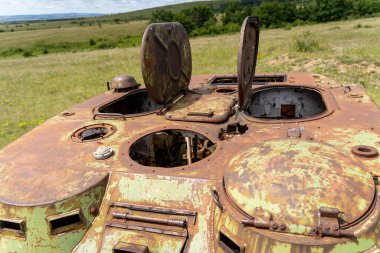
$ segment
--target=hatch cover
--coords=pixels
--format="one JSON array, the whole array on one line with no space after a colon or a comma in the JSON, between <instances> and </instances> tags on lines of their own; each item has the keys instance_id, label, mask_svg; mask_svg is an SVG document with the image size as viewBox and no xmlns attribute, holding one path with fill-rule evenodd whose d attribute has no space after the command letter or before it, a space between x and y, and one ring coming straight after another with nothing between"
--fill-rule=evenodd
<instances>
[{"instance_id":1,"label":"hatch cover","mask_svg":"<svg viewBox=\"0 0 380 253\"><path fill-rule=\"evenodd\" d=\"M259 21L257 17L247 17L244 21L242 25L240 36L240 40L238 58L238 67L237 69L238 75L239 101L239 107L243 106L252 88L252 84L255 73L257 59L259 40Z\"/></svg>"},{"instance_id":2,"label":"hatch cover","mask_svg":"<svg viewBox=\"0 0 380 253\"><path fill-rule=\"evenodd\" d=\"M227 194L244 212L253 217L263 219L270 217L276 222L282 222L289 226L300 226L313 227L318 225L319 219L318 215L320 207L336 208L343 212L342 225L346 225L355 221L366 213L375 197L375 186L371 174L364 169L361 164L340 153L335 149L324 144L296 139L281 139L258 143L246 151L234 157L231 161L224 177L225 187Z\"/></svg>"},{"instance_id":3,"label":"hatch cover","mask_svg":"<svg viewBox=\"0 0 380 253\"><path fill-rule=\"evenodd\" d=\"M147 27L143 36L141 50L141 65L143 78L150 97L158 104L167 104L180 94L182 90L188 88L191 76L192 68L191 51L188 36L183 26L179 23L175 22L163 23L152 24Z\"/></svg>"},{"instance_id":4,"label":"hatch cover","mask_svg":"<svg viewBox=\"0 0 380 253\"><path fill-rule=\"evenodd\" d=\"M188 93L180 100L179 100L171 110L165 114L165 118L169 120L178 121L205 122L213 123L226 121L231 113L232 108L235 102L235 96L228 96L223 94L215 93L208 95L194 94Z\"/></svg>"}]
</instances>

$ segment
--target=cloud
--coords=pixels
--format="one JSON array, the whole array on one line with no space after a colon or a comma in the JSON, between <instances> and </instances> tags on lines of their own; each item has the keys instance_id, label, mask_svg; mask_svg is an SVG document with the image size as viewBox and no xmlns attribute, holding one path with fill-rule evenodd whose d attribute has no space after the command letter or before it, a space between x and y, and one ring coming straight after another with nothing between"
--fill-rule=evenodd
<instances>
[{"instance_id":1,"label":"cloud","mask_svg":"<svg viewBox=\"0 0 380 253\"><path fill-rule=\"evenodd\" d=\"M69 13L73 12L78 13L115 13L126 12L135 10L167 5L185 2L191 2L191 0L155 0L151 1L145 0L97 0L93 1L89 0L31 0L27 1L21 0L0 0L0 15L6 16L11 15L45 14L56 13Z\"/></svg>"}]
</instances>

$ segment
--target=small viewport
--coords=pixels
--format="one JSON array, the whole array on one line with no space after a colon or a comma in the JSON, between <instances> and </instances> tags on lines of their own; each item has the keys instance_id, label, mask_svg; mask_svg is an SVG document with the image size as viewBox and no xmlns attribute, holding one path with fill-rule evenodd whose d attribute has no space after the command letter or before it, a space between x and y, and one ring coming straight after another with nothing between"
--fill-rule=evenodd
<instances>
[{"instance_id":1,"label":"small viewport","mask_svg":"<svg viewBox=\"0 0 380 253\"><path fill-rule=\"evenodd\" d=\"M84 227L85 223L80 209L77 209L70 212L65 213L56 215L50 216L47 218L49 225L51 234L59 234L65 232L71 231Z\"/></svg>"}]
</instances>

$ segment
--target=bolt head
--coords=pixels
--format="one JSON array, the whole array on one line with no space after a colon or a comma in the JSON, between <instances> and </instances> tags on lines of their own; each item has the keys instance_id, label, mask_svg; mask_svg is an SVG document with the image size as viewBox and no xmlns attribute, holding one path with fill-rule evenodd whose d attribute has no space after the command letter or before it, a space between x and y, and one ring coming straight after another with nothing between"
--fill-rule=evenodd
<instances>
[{"instance_id":1,"label":"bolt head","mask_svg":"<svg viewBox=\"0 0 380 253\"><path fill-rule=\"evenodd\" d=\"M91 205L89 209L89 211L90 215L94 216L98 215L99 211L97 207L95 205Z\"/></svg>"}]
</instances>

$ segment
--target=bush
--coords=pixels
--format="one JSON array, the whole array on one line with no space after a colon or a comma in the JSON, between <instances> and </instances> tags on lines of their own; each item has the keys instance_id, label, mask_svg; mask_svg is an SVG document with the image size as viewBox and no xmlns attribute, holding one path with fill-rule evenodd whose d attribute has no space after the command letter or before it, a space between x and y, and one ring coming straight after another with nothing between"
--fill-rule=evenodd
<instances>
[{"instance_id":1,"label":"bush","mask_svg":"<svg viewBox=\"0 0 380 253\"><path fill-rule=\"evenodd\" d=\"M259 17L261 24L265 27L272 28L276 28L283 27L287 23L291 23L296 21L297 17L296 10L297 10L295 2L285 2L281 3L276 1L270 2L264 2L255 10L255 14Z\"/></svg>"},{"instance_id":2,"label":"bush","mask_svg":"<svg viewBox=\"0 0 380 253\"><path fill-rule=\"evenodd\" d=\"M96 45L96 42L92 37L89 41L89 45L92 46Z\"/></svg>"},{"instance_id":3,"label":"bush","mask_svg":"<svg viewBox=\"0 0 380 253\"><path fill-rule=\"evenodd\" d=\"M158 10L153 12L152 14L151 23L167 22L171 22L174 21L174 14L170 11L168 11L164 9L160 9Z\"/></svg>"},{"instance_id":4,"label":"bush","mask_svg":"<svg viewBox=\"0 0 380 253\"><path fill-rule=\"evenodd\" d=\"M32 57L33 55L31 51L25 50L24 49L23 56L27 58L29 57Z\"/></svg>"},{"instance_id":5,"label":"bush","mask_svg":"<svg viewBox=\"0 0 380 253\"><path fill-rule=\"evenodd\" d=\"M118 44L113 41L107 40L100 40L97 46L97 48L102 49L106 49L115 48L117 45Z\"/></svg>"},{"instance_id":6,"label":"bush","mask_svg":"<svg viewBox=\"0 0 380 253\"><path fill-rule=\"evenodd\" d=\"M295 38L295 47L296 51L301 52L312 52L317 50L320 49L320 45L318 41L315 39L313 34L308 30Z\"/></svg>"}]
</instances>

